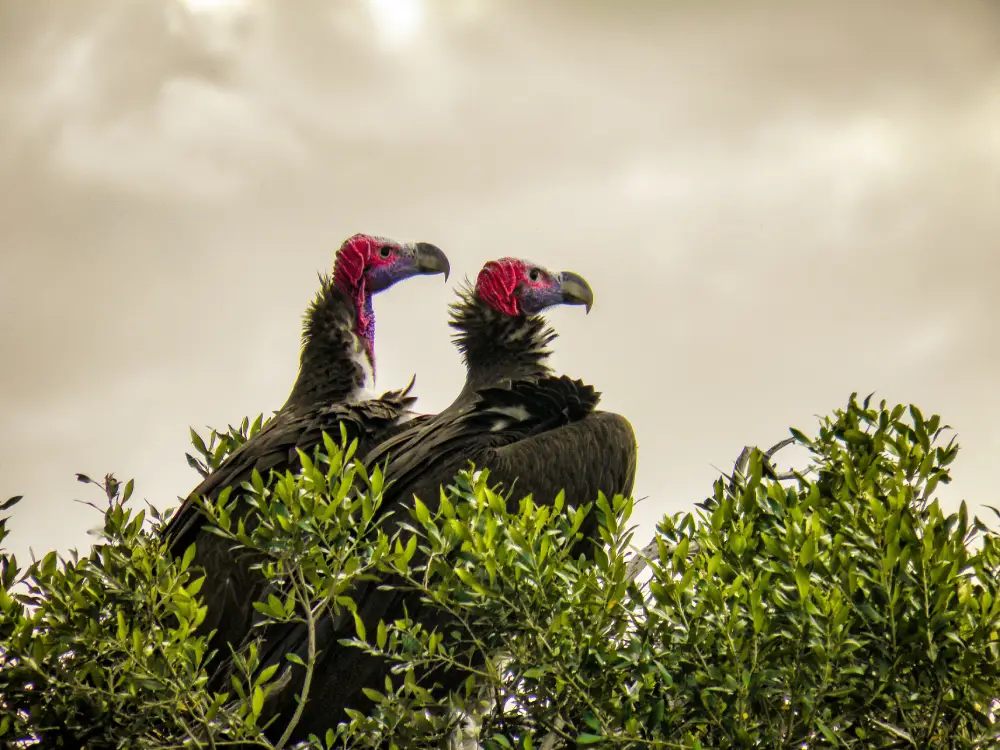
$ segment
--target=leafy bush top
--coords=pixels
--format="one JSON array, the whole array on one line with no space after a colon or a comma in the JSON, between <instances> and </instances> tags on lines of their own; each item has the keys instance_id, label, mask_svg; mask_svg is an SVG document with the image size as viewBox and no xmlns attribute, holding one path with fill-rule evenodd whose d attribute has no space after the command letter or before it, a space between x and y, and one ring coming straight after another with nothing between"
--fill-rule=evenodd
<instances>
[{"instance_id":1,"label":"leafy bush top","mask_svg":"<svg viewBox=\"0 0 1000 750\"><path fill-rule=\"evenodd\" d=\"M205 508L215 530L255 557L272 586L257 607L264 628L295 621L312 634L321 618L355 613L354 585L375 576L416 593L425 609L442 613L441 627L429 630L410 618L381 624L369 633L358 619L355 637L339 645L384 654L395 664L392 677L368 693L376 708L312 741L312 747L432 747L471 729L485 747L844 748L985 748L999 745L992 710L1000 689L998 537L965 508L946 514L933 495L959 450L938 417L851 397L846 407L820 423L817 435L792 434L810 453L810 465L789 480L775 477L766 455L757 450L690 512L663 518L645 555L649 579L639 584L629 521L632 499L600 497L581 509L526 497L515 514L489 485L488 471L464 471L435 503L414 503L404 527L390 538L380 529L382 476L353 460L353 448L328 439L298 474L254 479ZM172 561L159 538L162 516L129 507L132 483L105 482L104 538L87 556L50 554L21 570L11 555L0 558L0 739L53 747L214 747L236 742L259 747L287 747L296 719L265 734L267 694L284 678L308 699L316 644L302 657L262 670L253 642L238 652L226 694L207 690L199 571L191 567L192 552ZM207 472L261 426L259 421L194 443ZM469 680L455 695L442 695L415 679L430 667L472 664ZM236 502L250 502L261 520L251 531L230 520ZM579 528L590 512L598 518L600 540L580 546Z\"/></svg>"}]
</instances>

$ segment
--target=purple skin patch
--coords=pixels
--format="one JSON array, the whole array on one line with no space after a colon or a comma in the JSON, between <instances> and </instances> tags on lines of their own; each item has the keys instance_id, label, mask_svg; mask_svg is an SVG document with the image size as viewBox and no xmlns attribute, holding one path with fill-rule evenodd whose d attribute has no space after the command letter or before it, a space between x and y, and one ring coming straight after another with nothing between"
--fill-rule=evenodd
<instances>
[{"instance_id":1,"label":"purple skin patch","mask_svg":"<svg viewBox=\"0 0 1000 750\"><path fill-rule=\"evenodd\" d=\"M509 316L534 315L553 305L564 304L586 304L589 312L593 299L592 292L583 278L572 272L553 273L542 267L525 260L507 257L489 262L483 266L477 279L475 291L482 300L498 311Z\"/></svg>"},{"instance_id":2,"label":"purple skin patch","mask_svg":"<svg viewBox=\"0 0 1000 750\"><path fill-rule=\"evenodd\" d=\"M372 236L358 233L347 239L338 252L334 270L334 284L354 301L356 316L355 333L364 343L374 379L375 373L375 355L374 351L375 319L372 298L373 294L387 289L397 282L415 275L429 273L444 273L446 279L449 271L446 257L439 249L426 243L417 243L405 246L386 238Z\"/></svg>"}]
</instances>

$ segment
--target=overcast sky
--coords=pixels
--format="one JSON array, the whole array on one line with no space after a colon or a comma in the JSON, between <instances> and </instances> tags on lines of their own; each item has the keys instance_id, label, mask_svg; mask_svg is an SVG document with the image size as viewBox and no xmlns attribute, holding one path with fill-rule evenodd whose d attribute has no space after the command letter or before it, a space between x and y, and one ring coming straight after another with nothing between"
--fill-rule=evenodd
<instances>
[{"instance_id":1,"label":"overcast sky","mask_svg":"<svg viewBox=\"0 0 1000 750\"><path fill-rule=\"evenodd\" d=\"M137 496L167 508L199 478L185 463L189 427L222 426L281 406L296 374L301 315L341 240L358 231L432 242L449 252L454 275L409 282L377 298L379 387L399 387L416 372L421 410L437 411L453 399L464 376L445 323L453 284L492 258L512 254L585 275L597 293L593 312L559 308L548 317L561 333L553 363L603 391L603 406L629 417L640 441L637 517L645 538L661 514L691 508L746 443L771 444L845 403L854 389L942 414L964 446L947 499L995 504L993 473L1000 444L1000 350L996 334L1000 300L1000 11L988 2L538 2L507 0L344 0L340 2L125 2L0 0L0 417L0 498L23 493L9 546L18 553L84 545L99 516L72 499L100 499L73 472L136 478Z\"/></svg>"}]
</instances>

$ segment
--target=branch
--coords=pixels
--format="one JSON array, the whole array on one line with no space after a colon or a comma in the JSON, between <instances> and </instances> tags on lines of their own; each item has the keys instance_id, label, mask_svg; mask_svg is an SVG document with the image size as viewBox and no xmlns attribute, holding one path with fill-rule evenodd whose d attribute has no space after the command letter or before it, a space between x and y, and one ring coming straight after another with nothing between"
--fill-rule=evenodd
<instances>
[{"instance_id":1,"label":"branch","mask_svg":"<svg viewBox=\"0 0 1000 750\"><path fill-rule=\"evenodd\" d=\"M650 558L658 554L658 547L657 538L654 536L653 540L643 548L637 552L627 564L625 576L626 580L630 581L634 581L643 570L648 566ZM699 550L694 550L689 548L689 551L696 555ZM691 547L697 547L696 543Z\"/></svg>"},{"instance_id":2,"label":"branch","mask_svg":"<svg viewBox=\"0 0 1000 750\"><path fill-rule=\"evenodd\" d=\"M281 750L289 741L295 728L301 719L307 701L316 662L316 624L312 608L307 594L308 586L304 576L300 568L298 582L291 578L296 593L303 605L306 613L306 622L308 630L308 660L302 686L301 698L290 721L278 742L275 746L276 750Z\"/></svg>"},{"instance_id":3,"label":"branch","mask_svg":"<svg viewBox=\"0 0 1000 750\"><path fill-rule=\"evenodd\" d=\"M647 566L651 558L658 555L658 541L655 535L653 539L633 556L626 566L625 578L629 581L635 580ZM772 457L783 448L795 442L795 437L789 437L777 443L763 453L763 475L775 481L784 481L796 478L796 472L777 473L771 463ZM734 463L733 473L729 478L729 492L735 492L739 484L744 478L754 446L748 445L743 449ZM700 553L700 547L695 541L689 545L688 556L694 556Z\"/></svg>"}]
</instances>

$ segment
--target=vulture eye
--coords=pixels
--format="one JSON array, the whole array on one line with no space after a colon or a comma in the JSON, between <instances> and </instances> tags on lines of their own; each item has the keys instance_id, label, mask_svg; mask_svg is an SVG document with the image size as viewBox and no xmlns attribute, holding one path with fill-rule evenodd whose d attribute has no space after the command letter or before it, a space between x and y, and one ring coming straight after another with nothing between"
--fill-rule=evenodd
<instances>
[{"instance_id":1,"label":"vulture eye","mask_svg":"<svg viewBox=\"0 0 1000 750\"><path fill-rule=\"evenodd\" d=\"M541 271L537 268L533 268L529 271L528 276L529 280L533 282L537 282L541 276Z\"/></svg>"},{"instance_id":2,"label":"vulture eye","mask_svg":"<svg viewBox=\"0 0 1000 750\"><path fill-rule=\"evenodd\" d=\"M382 246L378 252L380 258L384 259L388 259L392 252L392 248L388 246Z\"/></svg>"}]
</instances>

